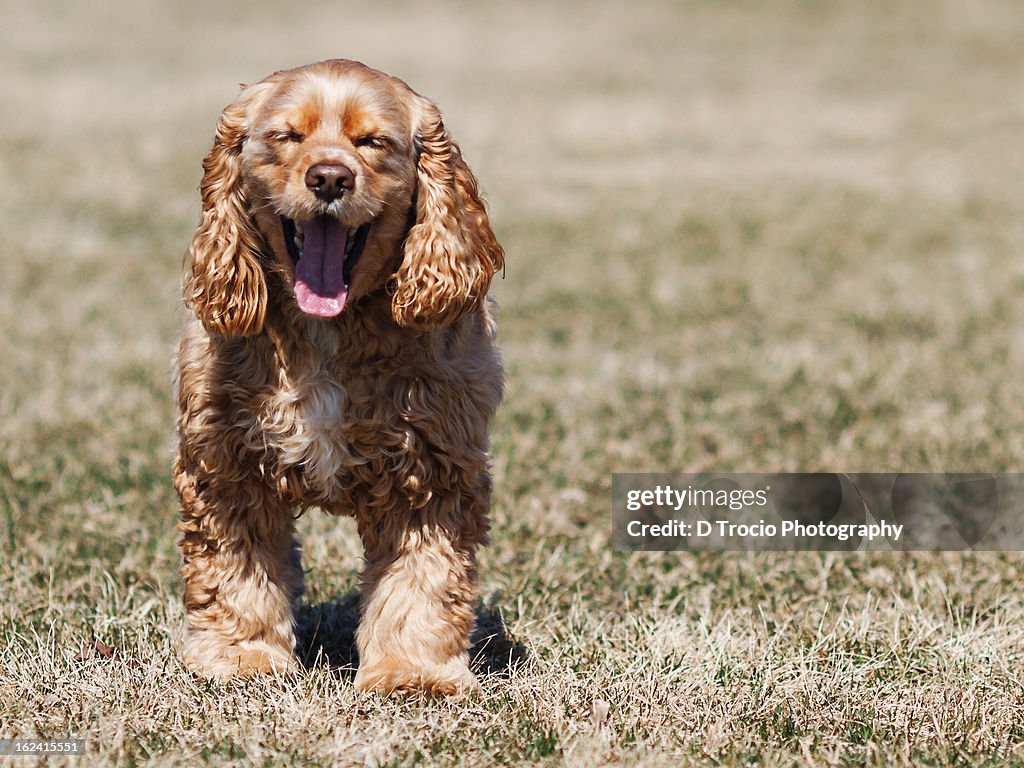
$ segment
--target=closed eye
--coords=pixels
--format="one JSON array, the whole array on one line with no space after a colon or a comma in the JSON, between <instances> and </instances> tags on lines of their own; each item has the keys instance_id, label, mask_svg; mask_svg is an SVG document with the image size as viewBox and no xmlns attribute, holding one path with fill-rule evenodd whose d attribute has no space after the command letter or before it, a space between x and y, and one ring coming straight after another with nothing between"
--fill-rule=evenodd
<instances>
[{"instance_id":1,"label":"closed eye","mask_svg":"<svg viewBox=\"0 0 1024 768\"><path fill-rule=\"evenodd\" d=\"M267 139L272 141L298 143L302 142L305 138L303 134L294 130L287 129L285 130L279 130L271 131L266 134Z\"/></svg>"},{"instance_id":2,"label":"closed eye","mask_svg":"<svg viewBox=\"0 0 1024 768\"><path fill-rule=\"evenodd\" d=\"M367 135L353 139L354 146L359 147L369 147L377 149L382 149L386 147L389 141L386 137L373 135Z\"/></svg>"}]
</instances>

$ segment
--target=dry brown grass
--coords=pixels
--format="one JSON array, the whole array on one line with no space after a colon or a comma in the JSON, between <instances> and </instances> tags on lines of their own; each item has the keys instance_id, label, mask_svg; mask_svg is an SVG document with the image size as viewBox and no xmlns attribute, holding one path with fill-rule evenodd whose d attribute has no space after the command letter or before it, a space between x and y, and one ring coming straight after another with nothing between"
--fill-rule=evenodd
<instances>
[{"instance_id":1,"label":"dry brown grass","mask_svg":"<svg viewBox=\"0 0 1024 768\"><path fill-rule=\"evenodd\" d=\"M1010 2L770 3L517 4L513 9L449 0L428 5L315 3L286 13L275 3L32 3L5 11L1 33L0 244L2 248L0 442L0 736L85 737L89 764L660 765L987 765L1024 763L1024 616L1017 555L625 555L609 549L611 471L739 470L1020 470L1024 453L1021 370L1024 359L1024 108L1024 18ZM181 257L196 216L199 162L233 86L279 68L333 55L365 59L437 99L489 194L510 267L498 290L510 384L494 435L496 486L494 542L482 561L480 655L485 694L472 702L389 700L355 695L349 670L359 548L351 523L312 515L301 521L310 588L300 619L309 671L292 678L214 685L192 679L175 660L170 645L181 619L169 471L171 424L167 358L178 321ZM118 657L76 656L94 638L119 649Z\"/></svg>"}]
</instances>

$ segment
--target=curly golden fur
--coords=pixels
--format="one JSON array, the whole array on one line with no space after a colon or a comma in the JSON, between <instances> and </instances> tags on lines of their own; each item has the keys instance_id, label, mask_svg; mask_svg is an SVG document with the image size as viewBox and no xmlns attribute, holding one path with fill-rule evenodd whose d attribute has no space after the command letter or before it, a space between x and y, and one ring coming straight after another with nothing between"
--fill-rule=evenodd
<instances>
[{"instance_id":1,"label":"curly golden fur","mask_svg":"<svg viewBox=\"0 0 1024 768\"><path fill-rule=\"evenodd\" d=\"M487 428L501 398L502 376L487 288L504 261L471 172L448 134L436 106L399 80L355 62L334 59L279 73L244 89L220 117L201 183L202 218L192 240L185 298L190 311L177 351L175 371L179 417L174 482L182 504L180 523L186 621L182 652L189 667L217 677L287 669L294 665L293 603L304 589L294 525L295 513L310 506L355 517L365 550L362 615L356 637L360 663L355 682L361 690L425 690L451 694L476 688L467 653L474 620L475 552L487 539L490 483Z\"/></svg>"}]
</instances>

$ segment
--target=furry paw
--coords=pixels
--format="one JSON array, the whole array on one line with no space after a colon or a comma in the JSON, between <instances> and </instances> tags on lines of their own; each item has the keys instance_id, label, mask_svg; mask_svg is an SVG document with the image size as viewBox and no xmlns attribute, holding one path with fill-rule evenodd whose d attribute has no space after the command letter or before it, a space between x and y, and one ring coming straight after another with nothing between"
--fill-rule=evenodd
<instances>
[{"instance_id":1,"label":"furry paw","mask_svg":"<svg viewBox=\"0 0 1024 768\"><path fill-rule=\"evenodd\" d=\"M222 640L207 637L202 633L190 633L185 640L182 650L183 661L194 672L205 677L224 679L235 677L249 677L265 674L285 673L297 670L298 664L290 648L279 647L260 641L250 641L227 645Z\"/></svg>"},{"instance_id":2,"label":"furry paw","mask_svg":"<svg viewBox=\"0 0 1024 768\"><path fill-rule=\"evenodd\" d=\"M480 691L480 684L463 659L452 661L444 665L419 666L390 657L372 663L360 665L354 681L357 690L384 694L421 692L449 696L472 694Z\"/></svg>"}]
</instances>

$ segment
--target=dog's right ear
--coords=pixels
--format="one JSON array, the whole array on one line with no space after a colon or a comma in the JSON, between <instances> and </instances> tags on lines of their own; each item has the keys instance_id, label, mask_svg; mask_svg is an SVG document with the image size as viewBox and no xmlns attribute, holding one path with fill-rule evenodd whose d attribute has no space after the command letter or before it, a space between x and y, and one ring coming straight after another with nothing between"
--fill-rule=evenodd
<instances>
[{"instance_id":1,"label":"dog's right ear","mask_svg":"<svg viewBox=\"0 0 1024 768\"><path fill-rule=\"evenodd\" d=\"M193 236L189 250L191 268L184 287L185 300L209 332L230 335L250 335L262 331L267 306L267 285L260 254L261 239L253 219L242 176L241 152L248 135L250 118L269 93L273 82L264 81L244 88L238 98L225 108L217 123L213 147L203 162L204 174L200 185L202 218Z\"/></svg>"}]
</instances>

